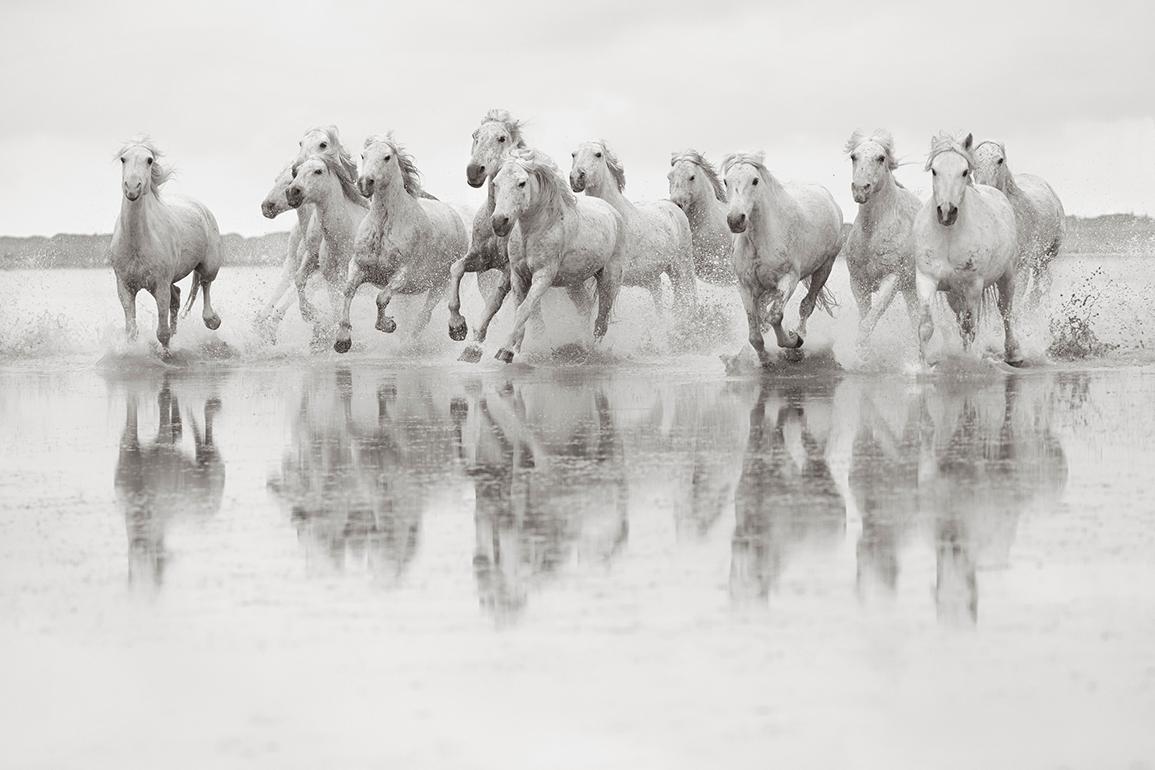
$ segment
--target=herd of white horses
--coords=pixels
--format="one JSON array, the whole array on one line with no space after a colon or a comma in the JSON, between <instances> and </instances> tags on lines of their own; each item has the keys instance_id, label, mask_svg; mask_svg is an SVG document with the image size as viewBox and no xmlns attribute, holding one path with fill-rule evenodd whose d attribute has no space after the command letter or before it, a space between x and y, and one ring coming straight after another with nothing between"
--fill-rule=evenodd
<instances>
[{"instance_id":1,"label":"herd of white horses","mask_svg":"<svg viewBox=\"0 0 1155 770\"><path fill-rule=\"evenodd\" d=\"M674 313L684 318L697 303L696 280L737 285L748 322L750 343L764 365L771 362L762 333L768 326L787 355L797 355L815 307L836 307L825 285L838 254L844 255L860 315L859 343L863 345L898 291L905 298L924 361L933 332L931 301L941 291L956 315L965 349L972 345L984 296L996 297L1005 328L1005 362L1016 366L1023 360L1012 324L1017 296L1036 301L1050 289L1049 266L1061 247L1064 217L1062 205L1050 186L1039 177L1011 174L1003 144L941 135L933 139L925 168L932 176L933 195L924 204L892 174L899 164L889 133L853 134L844 148L852 164L851 190L860 210L846 239L841 210L827 188L781 182L768 170L762 153L727 154L718 171L693 149L672 154L668 200L636 204L626 197L623 164L604 141L585 141L575 149L568 180L548 156L528 146L521 123L504 110L491 110L474 132L466 179L470 187L488 189L485 203L473 216L426 193L411 155L390 134L366 138L359 168L333 126L309 130L261 206L266 218L297 210L280 281L255 323L273 333L293 302L294 289L302 317L315 322L319 315L306 290L311 277L323 278L338 320L334 349L343 353L352 347L351 302L364 282L378 287L376 329L391 334L398 326L387 310L393 295L426 295L412 330L421 330L448 290L449 337L462 342L469 331L461 310L460 285L465 272L500 271L500 282L491 287L464 360L478 360L491 321L512 289L517 306L513 327L495 357L509 363L520 350L527 326L549 288L564 287L576 308L588 318L596 299L595 338L603 337L621 285L645 287L662 313L663 274L674 292ZM123 199L110 250L129 338L136 335L135 296L142 288L154 295L158 311L157 339L166 348L176 328L182 278L194 273L185 312L203 290L203 321L210 330L222 323L211 303L210 288L223 262L219 232L210 210L195 201L159 195L167 176L156 146L143 139L121 148ZM795 330L783 328L783 310L801 282L806 288Z\"/></svg>"}]
</instances>

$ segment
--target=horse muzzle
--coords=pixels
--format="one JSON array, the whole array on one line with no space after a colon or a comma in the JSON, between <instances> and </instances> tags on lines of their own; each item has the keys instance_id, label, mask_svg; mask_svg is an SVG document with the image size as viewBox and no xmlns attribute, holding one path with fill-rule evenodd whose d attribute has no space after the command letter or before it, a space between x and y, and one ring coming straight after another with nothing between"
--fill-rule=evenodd
<instances>
[{"instance_id":1,"label":"horse muzzle","mask_svg":"<svg viewBox=\"0 0 1155 770\"><path fill-rule=\"evenodd\" d=\"M134 202L140 198L142 193L143 186L139 184L132 188L130 188L126 185L124 189L124 195L130 202Z\"/></svg>"},{"instance_id":2,"label":"horse muzzle","mask_svg":"<svg viewBox=\"0 0 1155 770\"><path fill-rule=\"evenodd\" d=\"M747 216L743 213L731 213L727 215L727 223L731 232L737 234L744 233L747 228Z\"/></svg>"},{"instance_id":3,"label":"horse muzzle","mask_svg":"<svg viewBox=\"0 0 1155 770\"><path fill-rule=\"evenodd\" d=\"M499 237L507 237L513 226L513 221L509 216L494 214L491 219L491 224L494 234Z\"/></svg>"},{"instance_id":4,"label":"horse muzzle","mask_svg":"<svg viewBox=\"0 0 1155 770\"><path fill-rule=\"evenodd\" d=\"M579 193L584 191L586 187L586 174L583 172L572 172L569 179L571 188L574 192Z\"/></svg>"},{"instance_id":5,"label":"horse muzzle","mask_svg":"<svg viewBox=\"0 0 1155 770\"><path fill-rule=\"evenodd\" d=\"M304 198L303 191L299 188L294 187L286 190L286 201L291 208L298 208L303 202Z\"/></svg>"},{"instance_id":6,"label":"horse muzzle","mask_svg":"<svg viewBox=\"0 0 1155 770\"><path fill-rule=\"evenodd\" d=\"M370 199L374 193L375 185L373 178L364 177L359 177L357 181L357 187L362 196Z\"/></svg>"},{"instance_id":7,"label":"horse muzzle","mask_svg":"<svg viewBox=\"0 0 1155 770\"><path fill-rule=\"evenodd\" d=\"M852 197L857 204L865 204L869 199L870 193L872 189L872 185L869 183L863 185L853 184L851 186Z\"/></svg>"},{"instance_id":8,"label":"horse muzzle","mask_svg":"<svg viewBox=\"0 0 1155 770\"><path fill-rule=\"evenodd\" d=\"M486 167L480 164L470 163L466 169L467 184L474 188L479 188L484 184L486 176Z\"/></svg>"},{"instance_id":9,"label":"horse muzzle","mask_svg":"<svg viewBox=\"0 0 1155 770\"><path fill-rule=\"evenodd\" d=\"M262 215L269 219L274 219L281 213L283 213L283 209L279 208L275 201L265 199L261 205Z\"/></svg>"},{"instance_id":10,"label":"horse muzzle","mask_svg":"<svg viewBox=\"0 0 1155 770\"><path fill-rule=\"evenodd\" d=\"M937 218L940 225L949 227L955 223L958 217L958 207L952 204L948 204L945 206L940 206L936 207Z\"/></svg>"}]
</instances>

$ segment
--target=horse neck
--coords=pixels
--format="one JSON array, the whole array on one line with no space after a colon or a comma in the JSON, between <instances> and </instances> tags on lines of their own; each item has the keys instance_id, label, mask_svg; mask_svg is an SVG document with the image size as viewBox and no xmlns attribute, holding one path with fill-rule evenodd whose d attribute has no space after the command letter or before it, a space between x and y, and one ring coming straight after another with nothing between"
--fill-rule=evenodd
<instances>
[{"instance_id":1,"label":"horse neck","mask_svg":"<svg viewBox=\"0 0 1155 770\"><path fill-rule=\"evenodd\" d=\"M1004 176L1003 183L1000 188L1008 196L1022 192L1016 181L1013 172L1004 160Z\"/></svg>"},{"instance_id":2,"label":"horse neck","mask_svg":"<svg viewBox=\"0 0 1155 770\"><path fill-rule=\"evenodd\" d=\"M605 201L618 211L624 213L630 213L636 210L634 204L628 200L618 188L616 183L607 175L602 178L594 189L587 188L588 193L593 197L599 198Z\"/></svg>"},{"instance_id":3,"label":"horse neck","mask_svg":"<svg viewBox=\"0 0 1155 770\"><path fill-rule=\"evenodd\" d=\"M703 226L717 225L726 230L727 205L718 199L711 190L705 196L692 202L685 211L688 220L692 228L697 229Z\"/></svg>"},{"instance_id":4,"label":"horse neck","mask_svg":"<svg viewBox=\"0 0 1155 770\"><path fill-rule=\"evenodd\" d=\"M128 236L130 243L138 243L144 240L154 230L160 219L168 219L168 212L166 204L161 200L154 189L150 186L135 203L122 196L122 202L120 216L120 224L122 231Z\"/></svg>"},{"instance_id":5,"label":"horse neck","mask_svg":"<svg viewBox=\"0 0 1155 770\"><path fill-rule=\"evenodd\" d=\"M767 233L779 232L784 227L786 206L778 205L787 194L785 189L777 179L771 175L767 174L768 182L758 194L760 198L751 218L754 229Z\"/></svg>"},{"instance_id":6,"label":"horse neck","mask_svg":"<svg viewBox=\"0 0 1155 770\"><path fill-rule=\"evenodd\" d=\"M352 224L347 208L347 200L339 186L334 186L328 190L323 200L316 202L315 209L317 218L324 237L327 241L335 241L347 236L352 229Z\"/></svg>"},{"instance_id":7,"label":"horse neck","mask_svg":"<svg viewBox=\"0 0 1155 770\"><path fill-rule=\"evenodd\" d=\"M306 231L310 220L313 214L315 207L311 204L303 204L295 209L298 219L298 223L303 235Z\"/></svg>"},{"instance_id":8,"label":"horse neck","mask_svg":"<svg viewBox=\"0 0 1155 770\"><path fill-rule=\"evenodd\" d=\"M879 186L875 192L866 203L859 204L859 210L864 228L868 229L880 220L884 214L892 210L897 200L897 186L892 172L888 170L884 174Z\"/></svg>"},{"instance_id":9,"label":"horse neck","mask_svg":"<svg viewBox=\"0 0 1155 770\"><path fill-rule=\"evenodd\" d=\"M376 222L383 222L389 219L396 219L415 209L420 208L420 204L406 191L402 179L398 177L385 186L383 190L379 188L370 201L369 214Z\"/></svg>"}]
</instances>

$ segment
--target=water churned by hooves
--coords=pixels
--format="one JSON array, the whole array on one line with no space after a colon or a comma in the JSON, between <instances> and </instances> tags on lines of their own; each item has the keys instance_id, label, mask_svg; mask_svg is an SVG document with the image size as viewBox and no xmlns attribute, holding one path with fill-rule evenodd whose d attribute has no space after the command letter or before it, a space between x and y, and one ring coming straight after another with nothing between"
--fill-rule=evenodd
<instances>
[{"instance_id":1,"label":"water churned by hooves","mask_svg":"<svg viewBox=\"0 0 1155 770\"><path fill-rule=\"evenodd\" d=\"M798 363L804 360L804 354L800 348L800 347L783 349L780 354L781 359L793 363Z\"/></svg>"},{"instance_id":2,"label":"water churned by hooves","mask_svg":"<svg viewBox=\"0 0 1155 770\"><path fill-rule=\"evenodd\" d=\"M470 363L477 363L481 360L483 352L481 347L477 345L469 345L462 352L458 359L460 361Z\"/></svg>"}]
</instances>

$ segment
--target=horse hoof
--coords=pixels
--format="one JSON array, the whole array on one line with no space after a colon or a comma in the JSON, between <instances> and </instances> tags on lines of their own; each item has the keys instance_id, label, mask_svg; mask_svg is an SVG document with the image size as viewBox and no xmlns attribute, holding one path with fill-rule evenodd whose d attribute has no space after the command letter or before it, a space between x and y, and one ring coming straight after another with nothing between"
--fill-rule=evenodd
<instances>
[{"instance_id":1,"label":"horse hoof","mask_svg":"<svg viewBox=\"0 0 1155 770\"><path fill-rule=\"evenodd\" d=\"M221 324L221 318L215 314L213 316L207 317L204 320L205 326L211 330L217 330Z\"/></svg>"},{"instance_id":2,"label":"horse hoof","mask_svg":"<svg viewBox=\"0 0 1155 770\"><path fill-rule=\"evenodd\" d=\"M337 353L345 354L351 349L351 339L339 339L335 341L333 348Z\"/></svg>"},{"instance_id":3,"label":"horse hoof","mask_svg":"<svg viewBox=\"0 0 1155 770\"><path fill-rule=\"evenodd\" d=\"M392 333L396 331L397 326L395 321L391 317L377 321L376 328L385 333Z\"/></svg>"},{"instance_id":4,"label":"horse hoof","mask_svg":"<svg viewBox=\"0 0 1155 770\"><path fill-rule=\"evenodd\" d=\"M499 350L495 356L496 359L505 363L512 363L513 359L513 351L504 348Z\"/></svg>"},{"instance_id":5,"label":"horse hoof","mask_svg":"<svg viewBox=\"0 0 1155 770\"><path fill-rule=\"evenodd\" d=\"M480 361L482 357L482 350L480 346L474 345L470 345L463 350L458 360L463 362L472 363L476 363Z\"/></svg>"},{"instance_id":6,"label":"horse hoof","mask_svg":"<svg viewBox=\"0 0 1155 770\"><path fill-rule=\"evenodd\" d=\"M459 326L449 325L449 336L451 340L458 341L462 341L466 338L468 330L466 323L462 322Z\"/></svg>"},{"instance_id":7,"label":"horse hoof","mask_svg":"<svg viewBox=\"0 0 1155 770\"><path fill-rule=\"evenodd\" d=\"M1010 366L1018 368L1023 366L1024 362L1021 356L1010 358L1006 358L1004 362Z\"/></svg>"},{"instance_id":8,"label":"horse hoof","mask_svg":"<svg viewBox=\"0 0 1155 770\"><path fill-rule=\"evenodd\" d=\"M794 340L793 344L789 344L785 347L796 349L803 347L804 340L802 336L796 333L794 336Z\"/></svg>"}]
</instances>

